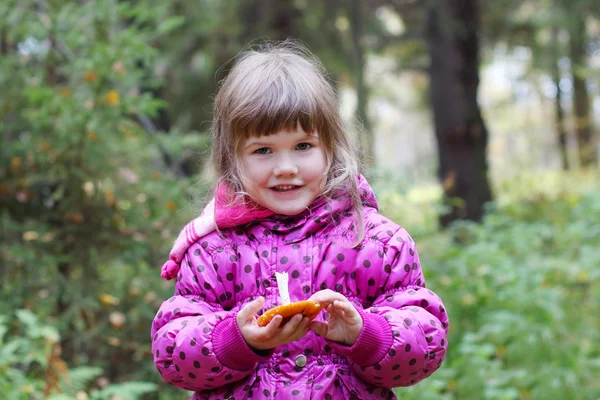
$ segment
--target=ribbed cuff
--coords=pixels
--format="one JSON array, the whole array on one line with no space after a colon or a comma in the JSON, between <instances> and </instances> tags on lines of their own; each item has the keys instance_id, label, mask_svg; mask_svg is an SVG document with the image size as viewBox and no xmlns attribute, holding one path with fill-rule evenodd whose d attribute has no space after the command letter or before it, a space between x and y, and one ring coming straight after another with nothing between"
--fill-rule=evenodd
<instances>
[{"instance_id":1,"label":"ribbed cuff","mask_svg":"<svg viewBox=\"0 0 600 400\"><path fill-rule=\"evenodd\" d=\"M383 316L372 313L366 313L361 310L357 310L363 319L363 327L354 345L350 346L346 346L336 342L328 341L333 350L338 354L345 356L360 366L368 366L373 365L382 360L392 345L393 339L390 325Z\"/></svg>"},{"instance_id":2,"label":"ribbed cuff","mask_svg":"<svg viewBox=\"0 0 600 400\"><path fill-rule=\"evenodd\" d=\"M244 339L236 322L236 314L222 320L214 327L212 341L215 355L219 362L226 367L235 370L243 371L253 368L257 362L265 361L269 359L272 351L268 352L268 356L263 357L254 352L248 345Z\"/></svg>"}]
</instances>

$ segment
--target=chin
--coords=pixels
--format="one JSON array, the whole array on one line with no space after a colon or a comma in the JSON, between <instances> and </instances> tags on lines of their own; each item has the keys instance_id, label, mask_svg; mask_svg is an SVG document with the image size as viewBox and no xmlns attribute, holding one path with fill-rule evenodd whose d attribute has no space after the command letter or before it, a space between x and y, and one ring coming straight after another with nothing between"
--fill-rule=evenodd
<instances>
[{"instance_id":1,"label":"chin","mask_svg":"<svg viewBox=\"0 0 600 400\"><path fill-rule=\"evenodd\" d=\"M276 213L282 215L290 216L294 216L299 214L306 210L306 207L295 207L291 209L290 208L280 209L275 208L271 210L275 212Z\"/></svg>"},{"instance_id":2,"label":"chin","mask_svg":"<svg viewBox=\"0 0 600 400\"><path fill-rule=\"evenodd\" d=\"M277 204L266 205L266 208L268 208L277 214L289 216L294 216L299 214L305 211L310 205L310 203L294 201L293 204L287 204L278 202Z\"/></svg>"}]
</instances>

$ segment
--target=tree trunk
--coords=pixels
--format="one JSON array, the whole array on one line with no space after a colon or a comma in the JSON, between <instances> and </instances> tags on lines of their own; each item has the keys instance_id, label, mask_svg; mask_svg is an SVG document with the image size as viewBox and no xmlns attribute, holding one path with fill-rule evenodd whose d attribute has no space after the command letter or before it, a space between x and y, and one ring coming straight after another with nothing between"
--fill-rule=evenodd
<instances>
[{"instance_id":1,"label":"tree trunk","mask_svg":"<svg viewBox=\"0 0 600 400\"><path fill-rule=\"evenodd\" d=\"M584 167L596 165L595 148L592 133L589 96L586 86L586 79L585 74L582 70L585 66L585 19L578 15L576 15L572 24L571 23L569 46L571 62L571 68L573 83L573 106L575 122L575 131L577 136L579 151L580 165Z\"/></svg>"},{"instance_id":2,"label":"tree trunk","mask_svg":"<svg viewBox=\"0 0 600 400\"><path fill-rule=\"evenodd\" d=\"M486 156L488 133L477 102L477 91L479 82L478 31L478 0L443 0L433 5L428 9L427 32L427 40L430 59L430 98L438 147L439 165L438 175L444 186L445 203L450 209L440 217L440 224L445 227L454 220L461 219L480 221L484 214L484 203L492 200L492 195L487 175L488 167Z\"/></svg>"},{"instance_id":3,"label":"tree trunk","mask_svg":"<svg viewBox=\"0 0 600 400\"><path fill-rule=\"evenodd\" d=\"M565 170L565 171L569 169L568 157L567 142L567 133L564 127L564 111L562 107L562 93L560 87L560 78L555 76L554 80L557 92L554 100L555 110L555 122L556 132L558 139L560 156L561 160L561 169Z\"/></svg>"},{"instance_id":4,"label":"tree trunk","mask_svg":"<svg viewBox=\"0 0 600 400\"><path fill-rule=\"evenodd\" d=\"M560 59L559 48L558 29L553 29L553 40L555 44L555 56L552 61L553 63L552 70L553 80L557 91L554 99L555 113L555 122L556 134L558 139L561 162L561 168L565 171L569 169L568 160L567 143L567 139L564 121L565 120L564 111L562 105L562 92L560 86L560 72L558 63L559 57Z\"/></svg>"},{"instance_id":5,"label":"tree trunk","mask_svg":"<svg viewBox=\"0 0 600 400\"><path fill-rule=\"evenodd\" d=\"M242 16L241 20L245 26L241 36L242 41L251 40L255 43L259 43L259 39L279 41L294 37L295 31L295 19L300 16L300 12L294 4L293 0L253 0L240 7Z\"/></svg>"},{"instance_id":6,"label":"tree trunk","mask_svg":"<svg viewBox=\"0 0 600 400\"><path fill-rule=\"evenodd\" d=\"M367 169L373 167L375 158L374 149L374 140L367 111L368 97L368 90L364 80L365 62L364 48L362 42L364 21L363 20L362 0L352 0L350 15L352 44L352 53L357 99L356 116L362 125L362 130L360 133L362 151L361 152L364 164Z\"/></svg>"},{"instance_id":7,"label":"tree trunk","mask_svg":"<svg viewBox=\"0 0 600 400\"><path fill-rule=\"evenodd\" d=\"M271 0L268 8L270 11L270 16L269 27L273 35L272 39L279 40L283 40L294 37L295 30L294 29L295 25L294 20L300 16L299 10L297 9L292 0Z\"/></svg>"}]
</instances>

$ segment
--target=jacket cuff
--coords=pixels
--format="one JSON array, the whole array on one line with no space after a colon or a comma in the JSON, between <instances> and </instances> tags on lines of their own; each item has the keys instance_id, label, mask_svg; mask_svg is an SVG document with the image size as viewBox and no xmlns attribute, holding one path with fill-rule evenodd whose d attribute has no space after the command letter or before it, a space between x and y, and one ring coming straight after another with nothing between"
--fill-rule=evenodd
<instances>
[{"instance_id":1,"label":"jacket cuff","mask_svg":"<svg viewBox=\"0 0 600 400\"><path fill-rule=\"evenodd\" d=\"M212 339L215 356L222 365L233 370L243 371L253 368L257 362L265 361L270 358L272 351L269 351L266 356L262 356L254 352L248 345L242 335L236 321L236 313L231 316L224 319L215 326Z\"/></svg>"},{"instance_id":2,"label":"jacket cuff","mask_svg":"<svg viewBox=\"0 0 600 400\"><path fill-rule=\"evenodd\" d=\"M371 313L366 313L362 310L358 310L363 320L363 327L354 345L348 346L332 341L328 341L333 350L338 354L345 356L354 363L360 366L371 366L382 360L387 352L393 344L393 337L390 326L385 318L379 314Z\"/></svg>"}]
</instances>

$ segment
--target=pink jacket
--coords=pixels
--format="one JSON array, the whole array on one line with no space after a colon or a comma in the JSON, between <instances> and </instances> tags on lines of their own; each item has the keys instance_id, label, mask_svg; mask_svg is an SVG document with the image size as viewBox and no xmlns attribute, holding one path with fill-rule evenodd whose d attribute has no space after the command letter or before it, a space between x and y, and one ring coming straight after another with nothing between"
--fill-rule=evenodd
<instances>
[{"instance_id":1,"label":"pink jacket","mask_svg":"<svg viewBox=\"0 0 600 400\"><path fill-rule=\"evenodd\" d=\"M172 385L196 392L191 399L261 399L266 398L299 399L347 399L396 398L391 388L412 385L427 377L441 366L447 346L448 317L439 296L426 288L414 242L405 230L378 213L376 199L366 180L359 176L359 186L364 205L365 235L359 247L350 247L356 236L348 196L341 195L330 201L318 197L308 211L293 217L273 215L259 218L242 225L204 234L188 227L175 245L171 259L162 270L165 277L176 277L175 294L160 307L152 326L152 345L155 364L163 379ZM364 325L356 343L350 347L326 340L310 332L302 339L277 348L267 354L259 355L247 346L236 323L236 312L258 295L266 297L265 310L280 303L274 272L288 272L291 301L305 300L314 292L328 288L344 294L360 312ZM217 200L217 226L221 206ZM321 313L317 320L327 319L326 313Z\"/></svg>"}]
</instances>

